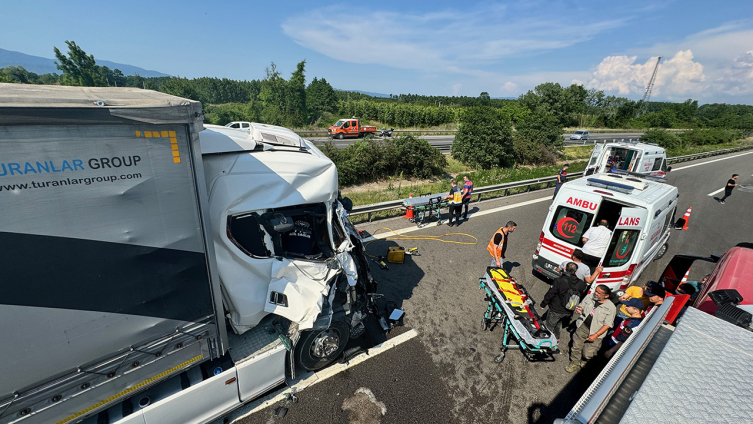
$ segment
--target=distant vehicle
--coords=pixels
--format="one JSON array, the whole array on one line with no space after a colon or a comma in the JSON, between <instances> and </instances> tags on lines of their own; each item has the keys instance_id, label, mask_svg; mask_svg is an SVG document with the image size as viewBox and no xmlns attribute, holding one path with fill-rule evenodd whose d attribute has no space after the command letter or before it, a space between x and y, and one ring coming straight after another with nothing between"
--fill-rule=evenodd
<instances>
[{"instance_id":1,"label":"distant vehicle","mask_svg":"<svg viewBox=\"0 0 753 424\"><path fill-rule=\"evenodd\" d=\"M225 125L225 127L242 130L248 133L250 133L250 131L252 127L251 122L243 121L235 121L229 123Z\"/></svg>"},{"instance_id":2,"label":"distant vehicle","mask_svg":"<svg viewBox=\"0 0 753 424\"><path fill-rule=\"evenodd\" d=\"M351 137L360 138L366 135L370 135L376 133L377 130L375 126L361 126L360 121L354 117L349 119L339 119L334 125L329 127L328 131L328 135L333 138L342 139L346 137Z\"/></svg>"},{"instance_id":3,"label":"distant vehicle","mask_svg":"<svg viewBox=\"0 0 753 424\"><path fill-rule=\"evenodd\" d=\"M666 151L661 147L655 144L635 142L617 142L595 144L591 157L583 175L587 176L597 173L604 173L618 170L650 175L656 177L664 177L672 169L666 165Z\"/></svg>"},{"instance_id":4,"label":"distant vehicle","mask_svg":"<svg viewBox=\"0 0 753 424\"><path fill-rule=\"evenodd\" d=\"M385 126L381 128L379 136L382 137L391 137L394 130L394 128L390 128L388 131Z\"/></svg>"},{"instance_id":5,"label":"distant vehicle","mask_svg":"<svg viewBox=\"0 0 753 424\"><path fill-rule=\"evenodd\" d=\"M580 131L576 131L570 136L570 140L588 140L589 138L589 131L584 131L578 130Z\"/></svg>"}]
</instances>

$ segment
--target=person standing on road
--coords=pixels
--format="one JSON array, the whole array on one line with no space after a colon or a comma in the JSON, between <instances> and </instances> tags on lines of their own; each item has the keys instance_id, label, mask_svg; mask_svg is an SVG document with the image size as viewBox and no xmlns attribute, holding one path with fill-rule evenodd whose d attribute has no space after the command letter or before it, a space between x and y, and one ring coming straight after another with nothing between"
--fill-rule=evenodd
<instances>
[{"instance_id":1,"label":"person standing on road","mask_svg":"<svg viewBox=\"0 0 753 424\"><path fill-rule=\"evenodd\" d=\"M449 205L449 212L450 216L448 225L451 227L455 225L453 221L453 216L458 226L460 223L460 216L462 208L462 193L461 189L457 186L457 182L455 180L451 180L451 188L449 194L443 199L450 200Z\"/></svg>"},{"instance_id":2,"label":"person standing on road","mask_svg":"<svg viewBox=\"0 0 753 424\"><path fill-rule=\"evenodd\" d=\"M463 197L462 201L464 209L463 215L462 216L464 221L468 219L468 214L469 204L471 199L471 195L473 190L473 184L468 175L464 175L464 184L462 189L463 193Z\"/></svg>"},{"instance_id":3,"label":"person standing on road","mask_svg":"<svg viewBox=\"0 0 753 424\"><path fill-rule=\"evenodd\" d=\"M602 219L596 227L589 228L582 236L582 240L584 244L582 250L584 254L583 262L592 269L598 265L609 243L612 234L608 227L608 220Z\"/></svg>"},{"instance_id":4,"label":"person standing on road","mask_svg":"<svg viewBox=\"0 0 753 424\"><path fill-rule=\"evenodd\" d=\"M568 262L565 267L564 272L562 276L554 280L551 286L545 295L540 305L543 308L548 307L546 323L546 327L552 331L559 343L561 330L564 325L568 325L564 321L572 316L572 309L568 310L566 305L570 297L568 294L571 290L581 298L585 293L587 288L583 280L577 277L576 274L578 267L575 262Z\"/></svg>"},{"instance_id":5,"label":"person standing on road","mask_svg":"<svg viewBox=\"0 0 753 424\"><path fill-rule=\"evenodd\" d=\"M732 179L729 179L725 187L725 195L719 200L720 204L725 204L725 199L731 195L732 194L732 190L738 185L736 181L739 176L738 174L733 174L731 178Z\"/></svg>"},{"instance_id":6,"label":"person standing on road","mask_svg":"<svg viewBox=\"0 0 753 424\"><path fill-rule=\"evenodd\" d=\"M557 177L556 184L554 192L553 199L555 198L562 185L566 182L567 178L567 171L569 168L569 164L564 164L562 168L559 171Z\"/></svg>"},{"instance_id":7,"label":"person standing on road","mask_svg":"<svg viewBox=\"0 0 753 424\"><path fill-rule=\"evenodd\" d=\"M574 372L585 366L588 361L596 355L608 330L612 327L616 312L616 307L609 299L611 291L606 285L600 284L595 289L592 296L587 296L575 309L575 313L580 315L577 328L572 339L573 343L570 352L570 362L565 370L570 373Z\"/></svg>"},{"instance_id":8,"label":"person standing on road","mask_svg":"<svg viewBox=\"0 0 753 424\"><path fill-rule=\"evenodd\" d=\"M506 225L497 230L494 234L488 245L487 249L492 256L491 265L489 266L500 268L501 266L501 259L505 259L505 255L508 244L507 241L508 235L514 231L517 225L514 221L508 221Z\"/></svg>"}]
</instances>

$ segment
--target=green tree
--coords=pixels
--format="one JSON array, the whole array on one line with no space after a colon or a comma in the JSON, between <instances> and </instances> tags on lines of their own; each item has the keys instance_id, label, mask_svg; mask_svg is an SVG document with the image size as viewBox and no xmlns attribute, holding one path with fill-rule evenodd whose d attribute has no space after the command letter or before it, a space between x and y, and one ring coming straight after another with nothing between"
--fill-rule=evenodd
<instances>
[{"instance_id":1,"label":"green tree","mask_svg":"<svg viewBox=\"0 0 753 424\"><path fill-rule=\"evenodd\" d=\"M65 41L68 47L68 56L64 55L57 47L54 47L54 52L57 59L56 64L57 68L63 72L63 74L60 79L60 83L64 85L81 86L108 86L107 82L101 73L99 65L97 66L93 55L87 55L74 41Z\"/></svg>"},{"instance_id":2,"label":"green tree","mask_svg":"<svg viewBox=\"0 0 753 424\"><path fill-rule=\"evenodd\" d=\"M276 69L276 66L273 62L270 67L266 69L266 77L261 83L261 89L259 95L262 105L262 122L273 125L277 125L286 126L290 121L286 113L287 81L284 80Z\"/></svg>"},{"instance_id":3,"label":"green tree","mask_svg":"<svg viewBox=\"0 0 753 424\"><path fill-rule=\"evenodd\" d=\"M326 113L335 113L337 106L337 99L334 90L331 85L327 82L325 78L319 79L315 77L311 82L306 89L306 103L309 114L309 123L314 123L322 117Z\"/></svg>"},{"instance_id":4,"label":"green tree","mask_svg":"<svg viewBox=\"0 0 753 424\"><path fill-rule=\"evenodd\" d=\"M305 69L305 60L298 63L296 69L292 74L290 79L287 83L287 114L289 118L290 125L294 127L300 127L306 125L308 118L308 114L306 100Z\"/></svg>"},{"instance_id":5,"label":"green tree","mask_svg":"<svg viewBox=\"0 0 753 424\"><path fill-rule=\"evenodd\" d=\"M473 107L464 110L461 115L459 128L452 146L452 153L453 157L468 165L483 169L488 169L508 166L514 163L514 148L511 121L497 110L489 107Z\"/></svg>"},{"instance_id":6,"label":"green tree","mask_svg":"<svg viewBox=\"0 0 753 424\"><path fill-rule=\"evenodd\" d=\"M526 113L515 121L514 146L516 161L523 164L554 164L561 153L564 143L562 136L563 128L554 116L540 111Z\"/></svg>"},{"instance_id":7,"label":"green tree","mask_svg":"<svg viewBox=\"0 0 753 424\"><path fill-rule=\"evenodd\" d=\"M486 106L490 104L491 100L491 98L488 92L481 92L479 96L479 101L481 105L485 105Z\"/></svg>"}]
</instances>

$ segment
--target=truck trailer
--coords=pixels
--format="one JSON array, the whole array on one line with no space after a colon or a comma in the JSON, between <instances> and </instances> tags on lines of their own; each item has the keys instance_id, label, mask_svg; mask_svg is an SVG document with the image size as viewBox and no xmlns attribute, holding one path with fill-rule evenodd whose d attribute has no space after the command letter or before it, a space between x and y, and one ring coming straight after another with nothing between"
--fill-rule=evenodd
<instances>
[{"instance_id":1,"label":"truck trailer","mask_svg":"<svg viewBox=\"0 0 753 424\"><path fill-rule=\"evenodd\" d=\"M296 366L308 370L322 369L341 355L349 339L365 334L365 320L378 312L374 302L377 283L371 278L360 237L351 223L339 196L336 166L311 143L284 128L257 124L247 132L204 124L200 102L136 88L99 88L0 84L0 263L2 268L0 381L0 424L81 422L90 424L209 422L294 377Z\"/></svg>"}]
</instances>

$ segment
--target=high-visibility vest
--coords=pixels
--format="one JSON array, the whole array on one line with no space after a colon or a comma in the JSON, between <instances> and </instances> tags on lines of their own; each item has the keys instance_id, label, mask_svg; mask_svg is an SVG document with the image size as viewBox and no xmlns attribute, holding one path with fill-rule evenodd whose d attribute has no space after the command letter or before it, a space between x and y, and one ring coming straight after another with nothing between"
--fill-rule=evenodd
<instances>
[{"instance_id":1,"label":"high-visibility vest","mask_svg":"<svg viewBox=\"0 0 753 424\"><path fill-rule=\"evenodd\" d=\"M487 247L487 249L491 255L495 258L500 258L505 252L507 245L506 241L507 236L502 229L506 227L501 227L495 232L490 241ZM501 241L498 245L493 242L496 237L498 233L502 236Z\"/></svg>"}]
</instances>

